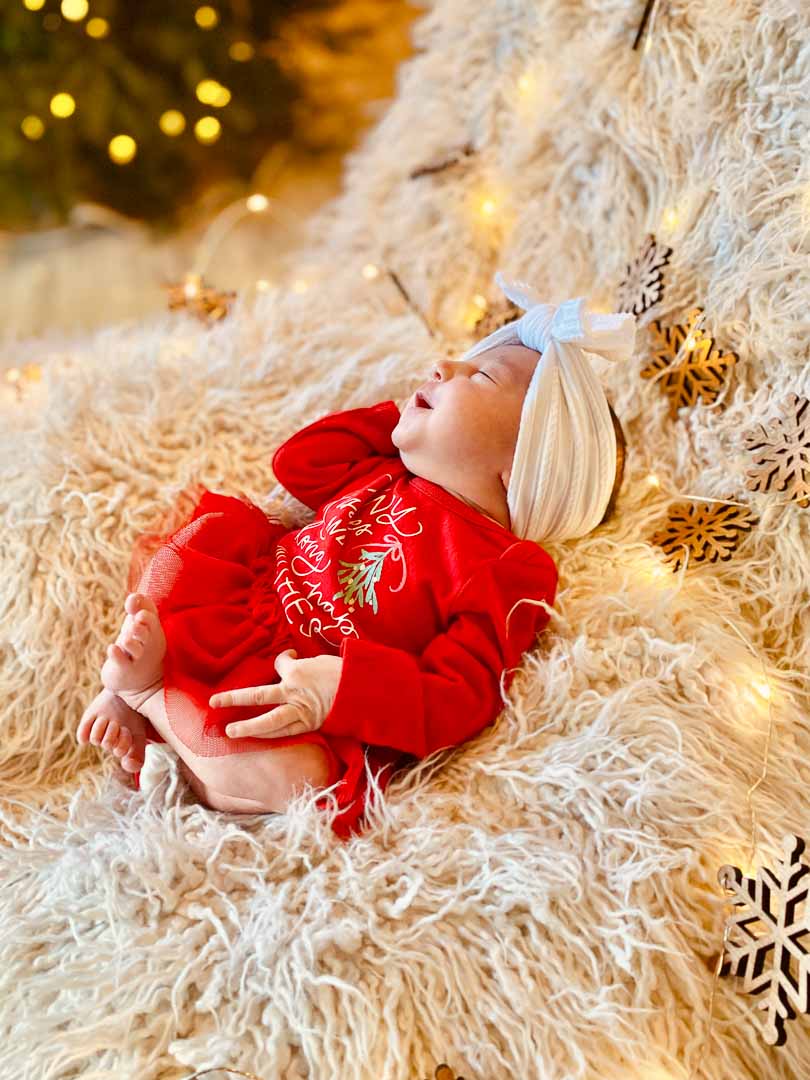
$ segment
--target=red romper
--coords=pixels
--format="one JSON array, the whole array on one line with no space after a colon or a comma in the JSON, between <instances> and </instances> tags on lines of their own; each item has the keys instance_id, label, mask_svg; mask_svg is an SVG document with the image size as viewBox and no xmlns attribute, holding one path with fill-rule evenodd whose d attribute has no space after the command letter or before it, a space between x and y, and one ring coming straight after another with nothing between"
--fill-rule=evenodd
<instances>
[{"instance_id":1,"label":"red romper","mask_svg":"<svg viewBox=\"0 0 810 1080\"><path fill-rule=\"evenodd\" d=\"M312 741L327 750L339 811L332 828L343 839L361 830L366 798L365 756L382 791L399 766L472 738L495 720L502 710L501 671L515 668L550 618L538 600L554 605L558 575L553 559L539 544L525 541L436 484L407 471L390 436L401 415L393 400L327 415L299 431L279 447L271 461L276 478L292 495L316 512L311 524L289 530L242 495L235 497L205 490L185 523L168 532L145 534L135 543L128 590L144 592L155 600L168 645L164 663L164 703L173 730L197 755L216 756ZM343 668L334 704L318 731L274 739L225 736L226 725L276 708L272 705L211 709L207 701L214 692L280 681L273 660L285 648L296 648L299 659L326 653L343 657ZM150 723L148 739L163 741ZM503 677L506 693L514 672Z\"/></svg>"}]
</instances>

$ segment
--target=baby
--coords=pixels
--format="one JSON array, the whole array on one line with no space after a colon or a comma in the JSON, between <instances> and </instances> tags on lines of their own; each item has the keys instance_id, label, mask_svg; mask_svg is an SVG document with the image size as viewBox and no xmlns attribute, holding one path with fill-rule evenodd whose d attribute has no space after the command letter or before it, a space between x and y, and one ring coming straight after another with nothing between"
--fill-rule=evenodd
<instances>
[{"instance_id":1,"label":"baby","mask_svg":"<svg viewBox=\"0 0 810 1080\"><path fill-rule=\"evenodd\" d=\"M498 273L495 281L527 312L451 362L442 359L400 413L393 401L325 416L291 436L272 456L278 482L317 513L311 524L290 531L246 499L205 491L188 520L163 539L149 563L125 600L125 620L101 670L102 690L80 718L77 738L110 749L125 770L139 775L147 741L164 741L177 752L180 770L201 803L213 809L239 813L281 812L302 788L331 789L340 809L332 828L342 838L358 830L366 805L368 768L383 791L398 764L469 740L496 719L514 669L547 622L557 587L557 567L539 541L585 535L611 514L624 470L622 431L583 350L615 359L631 355L635 329L633 315L587 313L582 298L556 306L542 303L524 282L508 282Z\"/></svg>"}]
</instances>

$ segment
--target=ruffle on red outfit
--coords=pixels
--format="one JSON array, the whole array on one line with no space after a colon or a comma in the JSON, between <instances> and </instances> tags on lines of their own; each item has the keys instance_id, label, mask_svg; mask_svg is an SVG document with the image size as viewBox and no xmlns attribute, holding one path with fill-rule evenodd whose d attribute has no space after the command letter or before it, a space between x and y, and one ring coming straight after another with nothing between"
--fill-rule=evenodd
<instances>
[{"instance_id":1,"label":"ruffle on red outfit","mask_svg":"<svg viewBox=\"0 0 810 1080\"><path fill-rule=\"evenodd\" d=\"M168 648L164 660L164 701L171 728L194 754L213 757L268 749L268 740L254 737L228 738L225 725L265 713L274 707L270 705L213 709L208 703L212 693L280 681L274 659L287 648L295 648L299 657L310 655L291 631L275 589L275 544L288 530L280 521L270 518L245 496L220 495L198 486L187 490L157 530L140 535L134 546L128 581L129 592L143 592L155 601ZM348 837L355 829L364 809L365 749L376 772L376 750L353 738L314 732L272 739L273 747L309 742L322 746L330 759L329 785L343 778L333 794L342 811L332 824L337 836ZM148 741L165 741L149 723ZM190 516L180 508L189 497L195 505Z\"/></svg>"}]
</instances>

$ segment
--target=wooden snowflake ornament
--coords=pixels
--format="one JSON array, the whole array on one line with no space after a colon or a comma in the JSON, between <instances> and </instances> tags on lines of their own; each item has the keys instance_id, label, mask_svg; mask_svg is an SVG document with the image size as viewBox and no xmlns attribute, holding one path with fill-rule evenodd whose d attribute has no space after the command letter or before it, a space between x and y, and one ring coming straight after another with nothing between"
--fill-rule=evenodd
<instances>
[{"instance_id":1,"label":"wooden snowflake ornament","mask_svg":"<svg viewBox=\"0 0 810 1080\"><path fill-rule=\"evenodd\" d=\"M790 392L782 406L784 415L770 419L766 425L758 424L742 433L744 446L754 457L754 468L746 470L746 486L749 490L763 492L773 489L779 492L788 492L788 500L796 501L803 509L810 505L810 410L808 398Z\"/></svg>"},{"instance_id":2,"label":"wooden snowflake ornament","mask_svg":"<svg viewBox=\"0 0 810 1080\"><path fill-rule=\"evenodd\" d=\"M647 234L639 256L627 266L624 279L620 282L617 292L617 310L621 312L630 312L638 317L661 301L663 294L663 267L667 265L673 250L665 245L658 245L653 234Z\"/></svg>"},{"instance_id":3,"label":"wooden snowflake ornament","mask_svg":"<svg viewBox=\"0 0 810 1080\"><path fill-rule=\"evenodd\" d=\"M666 524L649 539L662 548L667 562L673 565L673 572L677 571L685 560L684 545L688 549L689 563L715 562L719 559L724 562L731 558L743 536L751 530L758 520L747 508L729 504L682 502L670 506Z\"/></svg>"},{"instance_id":4,"label":"wooden snowflake ornament","mask_svg":"<svg viewBox=\"0 0 810 1080\"><path fill-rule=\"evenodd\" d=\"M660 380L664 393L669 397L671 419L676 419L679 407L695 405L698 397L707 404L713 404L723 388L725 378L739 357L733 352L722 353L715 345L715 340L694 326L704 311L697 307L689 312L686 323L664 328L659 320L653 320L650 325L653 341L652 361L640 373L643 378L653 378L664 372Z\"/></svg>"},{"instance_id":5,"label":"wooden snowflake ornament","mask_svg":"<svg viewBox=\"0 0 810 1080\"><path fill-rule=\"evenodd\" d=\"M192 273L187 273L182 283L163 286L168 290L168 306L170 310L186 308L203 322L207 323L222 319L227 315L236 292L224 292L205 285L200 275Z\"/></svg>"},{"instance_id":6,"label":"wooden snowflake ornament","mask_svg":"<svg viewBox=\"0 0 810 1080\"><path fill-rule=\"evenodd\" d=\"M777 872L760 866L755 879L745 878L739 868L726 864L718 870L718 880L724 888L734 893L734 906L745 909L727 920L728 934L720 975L732 974L744 978L743 991L756 995L765 993L765 997L756 1007L767 1014L763 1027L764 1039L768 1044L779 1046L786 1042L785 1021L810 1010L810 953L805 945L810 942L810 905L807 900L810 889L810 867L799 860L806 847L804 839L794 835L785 835L782 841L784 860L777 860Z\"/></svg>"}]
</instances>

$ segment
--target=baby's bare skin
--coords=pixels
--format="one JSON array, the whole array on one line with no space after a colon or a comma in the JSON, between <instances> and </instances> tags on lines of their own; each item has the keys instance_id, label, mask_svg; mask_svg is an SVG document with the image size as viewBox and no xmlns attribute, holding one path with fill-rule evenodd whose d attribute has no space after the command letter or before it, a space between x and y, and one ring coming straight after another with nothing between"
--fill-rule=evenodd
<instances>
[{"instance_id":1,"label":"baby's bare skin","mask_svg":"<svg viewBox=\"0 0 810 1080\"><path fill-rule=\"evenodd\" d=\"M110 751L120 758L122 767L129 772L137 772L143 767L146 742L146 719L136 710L161 686L162 660L165 653L165 639L154 602L142 593L128 595L125 603L126 617L117 641L108 647L107 659L102 668L101 677L104 688L87 707L77 727L77 741L81 744L92 743Z\"/></svg>"},{"instance_id":2,"label":"baby's bare skin","mask_svg":"<svg viewBox=\"0 0 810 1080\"><path fill-rule=\"evenodd\" d=\"M137 772L144 764L147 719L177 753L179 769L203 804L213 809L239 813L280 812L305 783L317 789L326 785L329 774L328 756L322 747L309 743L274 748L269 740L267 749L216 758L203 758L192 753L171 729L162 699L163 665L167 642L153 600L141 592L126 597L125 608L127 614L117 641L110 646L100 675L105 688L86 709L77 731L78 742L100 745L116 754L127 771Z\"/></svg>"}]
</instances>

